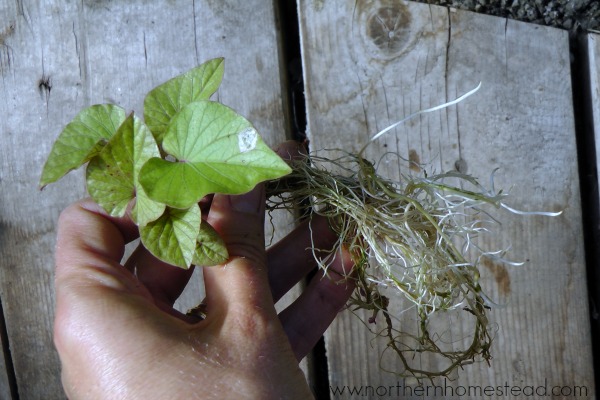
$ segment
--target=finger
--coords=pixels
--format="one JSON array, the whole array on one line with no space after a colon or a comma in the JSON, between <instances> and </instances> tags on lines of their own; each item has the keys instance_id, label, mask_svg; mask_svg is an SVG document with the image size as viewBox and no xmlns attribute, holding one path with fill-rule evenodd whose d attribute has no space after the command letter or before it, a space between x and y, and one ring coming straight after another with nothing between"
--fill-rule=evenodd
<instances>
[{"instance_id":1,"label":"finger","mask_svg":"<svg viewBox=\"0 0 600 400\"><path fill-rule=\"evenodd\" d=\"M88 262L103 263L107 262L107 271L111 270L119 276L123 283L139 289L141 283L149 290L143 290L144 296L151 295L155 300L171 306L178 297L188 281L192 271L179 269L163 262L154 257L142 246L138 247L127 263L128 270L137 274L137 279L118 265L122 259L125 243L130 242L138 236L138 229L129 217L117 218L109 216L101 207L91 200L87 199L72 205L63 212L60 219L57 243L57 278L59 283L64 276L70 279L81 277L89 277L89 271L79 263L73 263L74 258L83 259L87 258ZM99 255L107 256L102 260L97 259ZM85 281L80 283L86 285Z\"/></svg>"},{"instance_id":2,"label":"finger","mask_svg":"<svg viewBox=\"0 0 600 400\"><path fill-rule=\"evenodd\" d=\"M64 344L82 339L83 332L90 332L90 317L97 323L117 314L125 315L122 304L152 306L152 299L150 294L129 271L119 264L123 255L125 243L133 237L135 225L129 220L109 217L95 204L87 199L70 206L61 213L58 224L55 257L56 264L55 275L56 301L55 328L54 332L55 342L61 354L70 347Z\"/></svg>"},{"instance_id":3,"label":"finger","mask_svg":"<svg viewBox=\"0 0 600 400\"><path fill-rule=\"evenodd\" d=\"M138 236L136 225L129 218L117 218L109 216L93 201L87 199L73 204L62 212L58 222L57 241L55 256L56 260L56 279L58 284L65 280L73 280L84 284L90 279L89 270L97 266L111 266L118 265L123 256L125 244ZM116 268L121 274L130 275L123 267Z\"/></svg>"},{"instance_id":4,"label":"finger","mask_svg":"<svg viewBox=\"0 0 600 400\"><path fill-rule=\"evenodd\" d=\"M139 237L139 231L137 226L130 217L128 213L121 217L109 216L103 208L90 198L84 198L72 204L61 213L61 217L65 214L69 215L80 210L84 212L88 212L97 216L115 226L126 244L131 242ZM63 224L67 228L70 226L67 224ZM90 219L87 223L92 223Z\"/></svg>"},{"instance_id":5,"label":"finger","mask_svg":"<svg viewBox=\"0 0 600 400\"><path fill-rule=\"evenodd\" d=\"M269 271L269 280L274 300L276 302L307 274L317 266L316 259L320 259L335 244L337 237L330 228L326 218L318 216L305 221L286 237L270 248L267 252ZM307 151L303 144L290 140L280 144L273 150L291 166L296 162L306 162Z\"/></svg>"},{"instance_id":6,"label":"finger","mask_svg":"<svg viewBox=\"0 0 600 400\"><path fill-rule=\"evenodd\" d=\"M229 260L224 265L204 268L204 275L206 291L207 319L216 316L225 316L236 310L243 314L245 311L254 312L260 310L275 314L268 282L264 244L264 214L265 200L264 187L260 185L252 191L244 195L238 196L215 195L212 202L211 209L207 219L224 240L230 255Z\"/></svg>"},{"instance_id":7,"label":"finger","mask_svg":"<svg viewBox=\"0 0 600 400\"><path fill-rule=\"evenodd\" d=\"M171 307L179 297L188 283L194 271L194 267L186 269L173 266L158 259L147 250L141 243L127 261L126 266L150 292L155 300Z\"/></svg>"},{"instance_id":8,"label":"finger","mask_svg":"<svg viewBox=\"0 0 600 400\"><path fill-rule=\"evenodd\" d=\"M112 314L122 309L121 306L137 304L152 308L156 306L163 311L182 320L187 320L183 315L155 300L149 290L128 270L120 264L126 243L136 238L138 231L134 223L128 218L117 218L108 216L102 208L92 201L88 199L73 204L62 212L58 222L56 251L55 255L56 267L55 274L57 326L63 326L65 316L71 315L73 311L98 318L101 313L108 312Z\"/></svg>"},{"instance_id":9,"label":"finger","mask_svg":"<svg viewBox=\"0 0 600 400\"><path fill-rule=\"evenodd\" d=\"M312 279L305 291L290 306L280 313L280 319L298 361L304 358L317 342L339 312L343 308L355 287L353 280L347 276L351 273L352 263L349 254L345 251L339 251L328 268L326 276L323 272Z\"/></svg>"},{"instance_id":10,"label":"finger","mask_svg":"<svg viewBox=\"0 0 600 400\"><path fill-rule=\"evenodd\" d=\"M209 212L214 194L209 194L201 199L199 203L199 204L201 211L202 216L205 217Z\"/></svg>"},{"instance_id":11,"label":"finger","mask_svg":"<svg viewBox=\"0 0 600 400\"><path fill-rule=\"evenodd\" d=\"M270 248L267 252L268 272L273 298L275 303L298 282L317 266L317 260L327 256L337 240L337 234L330 228L327 218L320 216L316 216L305 221L286 237Z\"/></svg>"}]
</instances>

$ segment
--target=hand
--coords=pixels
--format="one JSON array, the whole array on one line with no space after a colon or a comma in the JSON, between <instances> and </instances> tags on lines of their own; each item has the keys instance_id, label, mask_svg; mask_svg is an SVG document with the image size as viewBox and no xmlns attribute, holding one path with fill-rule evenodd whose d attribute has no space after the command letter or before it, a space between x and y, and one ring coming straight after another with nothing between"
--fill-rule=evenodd
<instances>
[{"instance_id":1,"label":"hand","mask_svg":"<svg viewBox=\"0 0 600 400\"><path fill-rule=\"evenodd\" d=\"M126 243L137 237L137 229L130 219L109 217L91 200L80 201L64 211L59 219L56 258L56 296L55 343L61 360L63 385L70 399L235 399L308 398L312 396L298 363L314 345L346 302L353 289L351 281L342 279L350 270L351 264L346 253L334 258L327 278L315 277L295 303L278 315L273 304L316 265L308 248L312 243L308 225L304 224L267 252L264 248L264 192L261 186L244 196L214 195L207 219L223 237L231 256L225 265L203 268L205 282L207 317L199 323L173 309L173 304L190 277L191 272L164 264L145 251L137 253L129 269L120 264ZM325 220L314 218L311 228L316 248L330 248L336 239Z\"/></svg>"}]
</instances>

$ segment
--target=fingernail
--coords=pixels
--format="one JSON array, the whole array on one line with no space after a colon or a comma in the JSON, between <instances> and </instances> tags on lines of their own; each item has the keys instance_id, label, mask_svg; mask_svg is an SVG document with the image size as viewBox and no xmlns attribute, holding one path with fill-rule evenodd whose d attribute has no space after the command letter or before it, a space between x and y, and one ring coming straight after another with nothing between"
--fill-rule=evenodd
<instances>
[{"instance_id":1,"label":"fingernail","mask_svg":"<svg viewBox=\"0 0 600 400\"><path fill-rule=\"evenodd\" d=\"M233 210L246 213L258 213L262 211L264 207L265 202L264 195L264 185L259 185L251 191L245 194L241 195L233 195L229 196L230 205Z\"/></svg>"}]
</instances>

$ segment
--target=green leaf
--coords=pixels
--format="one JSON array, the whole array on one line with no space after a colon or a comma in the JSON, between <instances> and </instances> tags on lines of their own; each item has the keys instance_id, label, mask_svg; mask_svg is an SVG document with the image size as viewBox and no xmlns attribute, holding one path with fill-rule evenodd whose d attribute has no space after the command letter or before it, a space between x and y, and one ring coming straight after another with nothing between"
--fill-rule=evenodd
<instances>
[{"instance_id":1,"label":"green leaf","mask_svg":"<svg viewBox=\"0 0 600 400\"><path fill-rule=\"evenodd\" d=\"M211 266L223 264L225 262L230 258L225 243L221 237L209 223L203 220L201 224L199 233L197 239L197 244L192 263L199 266Z\"/></svg>"},{"instance_id":2,"label":"green leaf","mask_svg":"<svg viewBox=\"0 0 600 400\"><path fill-rule=\"evenodd\" d=\"M136 197L136 204L132 212L132 217L137 224L143 225L161 216L166 205L155 202L147 197L137 179L139 171L149 158L161 155L150 130L136 116L130 115L120 127L101 152L92 159L88 165L86 177L89 195L111 215L122 216L131 200Z\"/></svg>"},{"instance_id":3,"label":"green leaf","mask_svg":"<svg viewBox=\"0 0 600 400\"><path fill-rule=\"evenodd\" d=\"M248 192L259 182L278 178L292 172L287 164L265 144L251 123L231 109L219 103L208 101L193 102L180 111L173 119L163 139L163 150L179 161L171 162L157 158L150 159L140 170L140 182L147 194L154 200L176 208L186 208L197 202L206 195L211 193L240 194Z\"/></svg>"},{"instance_id":4,"label":"green leaf","mask_svg":"<svg viewBox=\"0 0 600 400\"><path fill-rule=\"evenodd\" d=\"M144 101L144 116L146 123L154 134L158 142L161 143L165 132L173 116L189 103L196 101L209 99L212 94L217 90L222 80L224 69L224 62L223 58L216 58L205 63L187 72L168 81L149 92Z\"/></svg>"},{"instance_id":5,"label":"green leaf","mask_svg":"<svg viewBox=\"0 0 600 400\"><path fill-rule=\"evenodd\" d=\"M140 228L140 235L143 245L154 255L161 260L172 265L187 269L191 264L194 256L201 223L201 212L198 205L194 205L188 209L183 210L167 208L164 214L159 218Z\"/></svg>"},{"instance_id":6,"label":"green leaf","mask_svg":"<svg viewBox=\"0 0 600 400\"><path fill-rule=\"evenodd\" d=\"M175 163L164 160L160 158L152 158L143 166L140 172L140 182L144 190L151 199L167 204L172 207L184 209L199 201L195 192L185 188L197 179L197 173L191 166L186 163Z\"/></svg>"},{"instance_id":7,"label":"green leaf","mask_svg":"<svg viewBox=\"0 0 600 400\"><path fill-rule=\"evenodd\" d=\"M155 220L162 215L167 205L155 201L149 198L139 183L139 182L136 178L136 203L132 210L132 219L140 228L150 222Z\"/></svg>"},{"instance_id":8,"label":"green leaf","mask_svg":"<svg viewBox=\"0 0 600 400\"><path fill-rule=\"evenodd\" d=\"M40 181L40 188L56 181L72 170L78 168L100 152L104 145L113 135L125 119L125 110L115 105L104 104L102 105L94 105L83 110L64 128L55 142L43 169Z\"/></svg>"}]
</instances>

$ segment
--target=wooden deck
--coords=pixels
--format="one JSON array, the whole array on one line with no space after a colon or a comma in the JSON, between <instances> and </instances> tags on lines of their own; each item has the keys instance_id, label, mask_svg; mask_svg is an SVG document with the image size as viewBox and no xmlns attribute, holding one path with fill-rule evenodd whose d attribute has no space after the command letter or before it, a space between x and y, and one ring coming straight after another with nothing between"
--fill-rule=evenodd
<instances>
[{"instance_id":1,"label":"wooden deck","mask_svg":"<svg viewBox=\"0 0 600 400\"><path fill-rule=\"evenodd\" d=\"M401 379L380 369L378 355L383 343L372 341L360 319L344 311L326 334L323 354L303 365L309 380L320 391L319 398L524 398L525 393L483 397L463 395L462 389L547 386L564 390L554 398L595 399L590 308L587 279L597 279L590 287L598 291L598 271L587 276L583 224L598 213L588 208L598 204L595 153L600 150L590 138L600 137L600 36L590 34L571 44L565 31L401 0L345 1L301 0L298 12L306 100L307 132L313 150L341 148L354 152L377 131L408 114L455 98L483 82L479 92L457 106L414 119L372 145L367 156L376 159L390 150L439 172L459 168L486 181L496 167L496 187L512 188L511 205L518 209L564 211L560 217L525 217L502 213L502 232L484 245L493 248L512 244L511 258L527 262L519 268L490 263L482 271L483 286L504 306L490 312L496 327L491 366L480 362L466 367L451 380L435 383L447 387L445 395L419 392L414 381ZM0 1L0 297L4 319L0 324L4 358L0 357L0 399L63 399L59 362L52 343L53 302L53 253L56 220L62 208L85 194L81 173L76 173L40 192L36 189L40 171L54 138L79 109L95 103L114 102L140 113L144 94L155 85L212 57L226 57L226 76L217 98L251 120L272 146L292 135L283 30L288 25L276 4L264 0L179 2L134 0L54 1ZM202 282L198 276L179 304L182 309L202 298ZM597 219L589 236L588 257L596 257ZM577 134L583 146L581 165L595 167L579 176ZM280 233L292 227L291 217L280 215L276 222ZM594 308L592 324L598 325L598 308ZM390 165L386 171L391 177L399 171ZM327 368L326 381L319 372ZM415 317L406 312L406 323Z\"/></svg>"}]
</instances>

